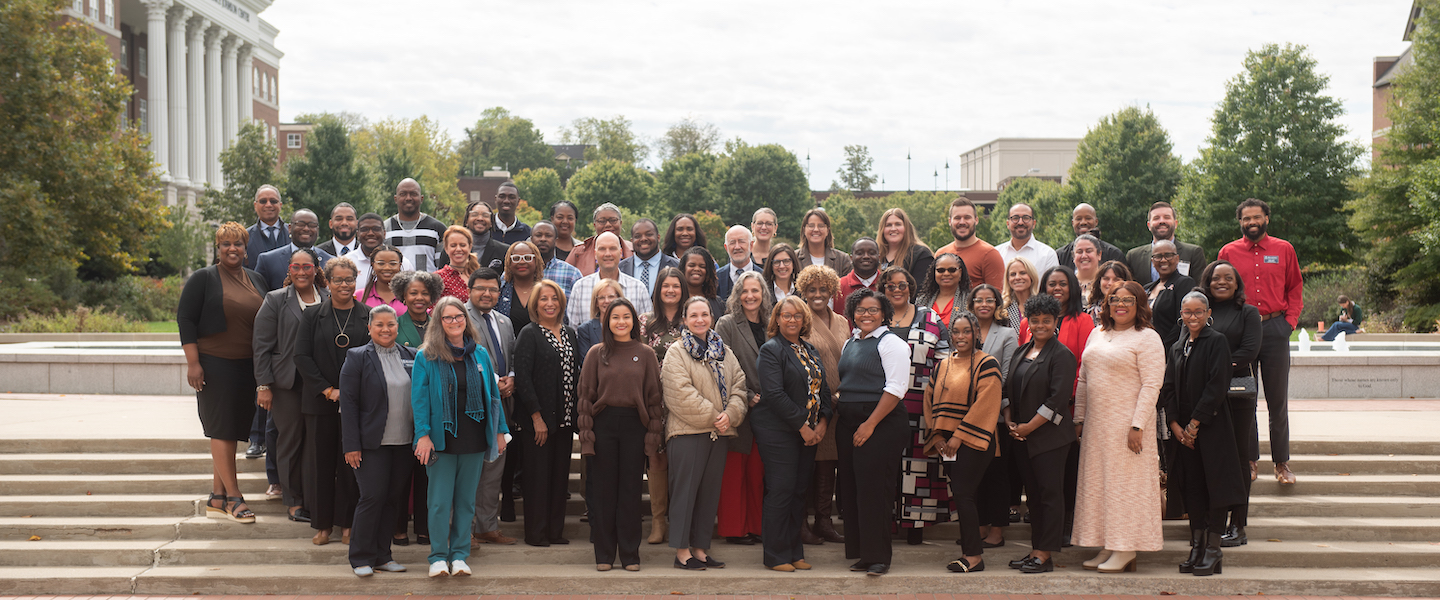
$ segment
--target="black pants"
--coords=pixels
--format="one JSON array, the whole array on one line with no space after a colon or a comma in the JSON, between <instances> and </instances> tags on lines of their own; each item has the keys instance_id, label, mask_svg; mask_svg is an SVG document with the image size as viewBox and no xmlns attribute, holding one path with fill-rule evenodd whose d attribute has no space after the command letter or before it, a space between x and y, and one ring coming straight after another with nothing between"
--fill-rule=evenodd
<instances>
[{"instance_id":1,"label":"black pants","mask_svg":"<svg viewBox=\"0 0 1440 600\"><path fill-rule=\"evenodd\" d=\"M899 404L876 425L871 436L862 447L854 446L853 437L859 426L870 417L879 402L839 402L837 406L837 422L836 439L839 462L838 490L841 512L845 520L845 539L846 557L873 564L890 564L892 556L891 534L895 503L899 490L900 459L911 435L903 403Z\"/></svg>"},{"instance_id":2,"label":"black pants","mask_svg":"<svg viewBox=\"0 0 1440 600\"><path fill-rule=\"evenodd\" d=\"M1250 480L1249 460L1258 460L1258 446L1256 453L1252 454L1250 448L1252 437L1256 437L1255 427L1257 401L1228 399L1228 403L1237 444L1238 455L1241 459L1238 466L1241 470L1246 492L1247 503L1232 507L1230 515L1231 524L1240 527L1245 527L1248 523L1248 499L1253 482Z\"/></svg>"},{"instance_id":3,"label":"black pants","mask_svg":"<svg viewBox=\"0 0 1440 600\"><path fill-rule=\"evenodd\" d=\"M304 480L305 484L304 498L307 508L311 513L311 527L316 530L329 530L337 525L343 528L351 528L359 492L353 469L344 463L341 445L341 427L340 414L304 415L306 425L305 466Z\"/></svg>"},{"instance_id":4,"label":"black pants","mask_svg":"<svg viewBox=\"0 0 1440 600\"><path fill-rule=\"evenodd\" d=\"M549 432L545 446L535 445L534 433L528 430L517 433L520 448L524 449L522 454L526 476L522 481L524 496L524 536L527 544L543 546L562 538L568 489L571 455L575 429L571 427L562 427ZM507 460L507 464L517 458L512 455Z\"/></svg>"},{"instance_id":5,"label":"black pants","mask_svg":"<svg viewBox=\"0 0 1440 600\"><path fill-rule=\"evenodd\" d=\"M502 472L499 486L500 498L498 512L499 517L505 520L513 520L515 512L515 496L514 491L517 484L524 490L525 457L527 445L519 443L512 452L507 448L507 456ZM515 431L516 427L512 425L510 430Z\"/></svg>"},{"instance_id":6,"label":"black pants","mask_svg":"<svg viewBox=\"0 0 1440 600\"><path fill-rule=\"evenodd\" d=\"M618 554L622 565L640 564L639 546L641 539L641 497L643 485L646 428L641 423L635 408L606 407L594 416L594 454L589 462L589 492L588 501L596 564L613 564Z\"/></svg>"},{"instance_id":7,"label":"black pants","mask_svg":"<svg viewBox=\"0 0 1440 600\"><path fill-rule=\"evenodd\" d=\"M1079 443L1069 445L1064 471L1064 498L1065 504L1063 536L1068 539L1073 528L1074 516L1078 487L1079 453Z\"/></svg>"},{"instance_id":8,"label":"black pants","mask_svg":"<svg viewBox=\"0 0 1440 600\"><path fill-rule=\"evenodd\" d=\"M428 536L428 493L429 479L427 470L411 453L411 476L402 486L402 501L396 513L395 530L396 535L406 536L409 529L409 523L413 515L414 523L414 533L418 536Z\"/></svg>"},{"instance_id":9,"label":"black pants","mask_svg":"<svg viewBox=\"0 0 1440 600\"><path fill-rule=\"evenodd\" d=\"M1262 322L1262 337L1260 350L1255 363L1263 388L1269 416L1270 450L1272 461L1277 464L1287 462L1290 457L1289 441L1290 433L1288 414L1288 382L1290 371L1290 350L1289 339L1292 329L1282 316ZM1241 455L1259 457L1258 431L1252 431L1250 435L1252 451Z\"/></svg>"},{"instance_id":10,"label":"black pants","mask_svg":"<svg viewBox=\"0 0 1440 600\"><path fill-rule=\"evenodd\" d=\"M304 506L304 468L302 458L304 453L305 427L303 417L300 411L301 383L297 374L293 388L284 388L277 385L272 386L272 403L269 417L276 430L275 441L267 441L267 464L273 459L276 463L279 482L282 488L284 504L288 507Z\"/></svg>"},{"instance_id":11,"label":"black pants","mask_svg":"<svg viewBox=\"0 0 1440 600\"><path fill-rule=\"evenodd\" d=\"M1205 474L1204 464L1201 453L1197 450L1193 450L1182 445L1178 450L1176 458L1184 472L1181 494L1184 498L1185 506L1188 512L1191 530L1202 529L1212 533L1223 533L1226 525L1226 513L1230 512L1231 506L1215 507L1211 505L1208 483ZM1248 480L1248 464L1246 478Z\"/></svg>"},{"instance_id":12,"label":"black pants","mask_svg":"<svg viewBox=\"0 0 1440 600\"><path fill-rule=\"evenodd\" d=\"M362 450L360 467L353 470L358 485L359 495L354 515L349 556L350 566L380 566L393 560L391 549L391 526L406 499L414 459L410 444L381 446L377 449Z\"/></svg>"},{"instance_id":13,"label":"black pants","mask_svg":"<svg viewBox=\"0 0 1440 600\"><path fill-rule=\"evenodd\" d=\"M950 482L952 498L955 502L960 531L962 550L965 556L980 556L983 552L982 537L979 532L980 522L977 510L976 491L991 464L995 449L993 443L989 449L982 451L963 445L957 451L955 461L944 462ZM1006 518L1008 522L1008 509Z\"/></svg>"},{"instance_id":14,"label":"black pants","mask_svg":"<svg viewBox=\"0 0 1440 600\"><path fill-rule=\"evenodd\" d=\"M795 562L805 557L799 531L805 524L806 498L814 471L816 446L806 446L798 432L783 430L781 423L760 425L757 421L752 428L755 441L763 466L765 488L762 512L763 552L763 563L767 568Z\"/></svg>"},{"instance_id":15,"label":"black pants","mask_svg":"<svg viewBox=\"0 0 1440 600\"><path fill-rule=\"evenodd\" d=\"M1026 492L1026 502L1031 521L1031 546L1036 550L1053 552L1061 550L1063 540L1065 517L1064 485L1066 464L1074 443L1032 455L1028 451L1027 442L1016 442L1014 446Z\"/></svg>"},{"instance_id":16,"label":"black pants","mask_svg":"<svg viewBox=\"0 0 1440 600\"><path fill-rule=\"evenodd\" d=\"M979 526L1002 527L1009 526L1009 510L1011 506L1018 504L1018 493L1013 501L1011 495L1012 487L1018 491L1019 474L1012 474L1013 450L1008 436L1002 422L996 431L996 443L1000 450L1000 456L990 460L979 482L975 499L978 522Z\"/></svg>"}]
</instances>

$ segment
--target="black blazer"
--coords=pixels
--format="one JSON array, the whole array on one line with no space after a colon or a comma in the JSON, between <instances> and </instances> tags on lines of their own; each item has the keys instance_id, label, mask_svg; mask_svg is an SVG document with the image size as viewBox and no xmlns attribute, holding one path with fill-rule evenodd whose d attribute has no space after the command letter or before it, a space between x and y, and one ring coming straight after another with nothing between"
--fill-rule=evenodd
<instances>
[{"instance_id":1,"label":"black blazer","mask_svg":"<svg viewBox=\"0 0 1440 600\"><path fill-rule=\"evenodd\" d=\"M196 271L188 278L182 290L178 303L176 316L182 345L197 343L198 339L226 331L227 325L223 307L223 284L219 271L222 267L217 264L206 267ZM254 271L246 268L245 273L251 280L257 291L263 296L268 289L262 277Z\"/></svg>"},{"instance_id":2,"label":"black blazer","mask_svg":"<svg viewBox=\"0 0 1440 600\"><path fill-rule=\"evenodd\" d=\"M281 219L277 219L277 241L273 244L267 243L261 229L261 222L258 220L247 229L248 235L246 267L255 270L260 254L291 243L287 224Z\"/></svg>"},{"instance_id":3,"label":"black blazer","mask_svg":"<svg viewBox=\"0 0 1440 600\"><path fill-rule=\"evenodd\" d=\"M532 415L539 413L547 428L552 434L558 430L563 412L563 392L560 354L546 338L541 325L533 322L521 329L516 339L514 351L515 395L518 401L513 419L520 431L533 432ZM571 412L578 417L578 385L582 360L590 348L580 348L575 330L568 326L562 326L562 334L573 349L571 381L576 387L572 392L572 399L577 405Z\"/></svg>"},{"instance_id":4,"label":"black blazer","mask_svg":"<svg viewBox=\"0 0 1440 600\"><path fill-rule=\"evenodd\" d=\"M360 347L348 349L340 375L340 392L339 405L341 417L342 443L343 452L380 449L389 412L389 394L383 366L374 343L367 343ZM411 374L416 353L416 349L397 344L406 372ZM413 428L413 422L408 424Z\"/></svg>"},{"instance_id":5,"label":"black blazer","mask_svg":"<svg viewBox=\"0 0 1440 600\"><path fill-rule=\"evenodd\" d=\"M302 378L301 412L305 414L326 415L336 414L338 404L325 398L322 391L329 387L340 388L340 374L348 349L360 347L370 342L368 330L368 307L355 301L349 322L344 331L348 336L348 345L343 348L337 346L334 340L340 332L332 302L326 302L305 312L296 344L294 362ZM340 324L345 325L345 320L341 319Z\"/></svg>"},{"instance_id":6,"label":"black blazer","mask_svg":"<svg viewBox=\"0 0 1440 600\"><path fill-rule=\"evenodd\" d=\"M777 431L798 432L805 422L809 395L809 385L805 367L789 346L789 342L781 336L775 336L760 347L756 367L762 391L760 402L751 408L747 419L753 427ZM821 377L819 418L828 419L833 414L833 395L827 383L824 364L814 346L802 340L806 349L819 364Z\"/></svg>"},{"instance_id":7,"label":"black blazer","mask_svg":"<svg viewBox=\"0 0 1440 600\"><path fill-rule=\"evenodd\" d=\"M1131 270L1131 276L1136 281L1146 286L1153 281L1150 272L1151 264L1152 244L1147 243L1129 250L1126 254L1126 260ZM1195 277L1199 275L1207 265L1204 249L1197 245L1176 241L1177 251L1181 262L1188 264L1188 276Z\"/></svg>"},{"instance_id":8,"label":"black blazer","mask_svg":"<svg viewBox=\"0 0 1440 600\"><path fill-rule=\"evenodd\" d=\"M476 249L477 259L480 266L492 268L503 274L504 268L504 259L509 247L510 246L496 239L495 238L492 229L492 235L487 244L482 248Z\"/></svg>"},{"instance_id":9,"label":"black blazer","mask_svg":"<svg viewBox=\"0 0 1440 600\"><path fill-rule=\"evenodd\" d=\"M1154 329L1160 335L1164 347L1169 348L1179 339L1184 327L1179 322L1182 298L1197 286L1194 279L1176 272L1170 279L1156 297L1152 307ZM1148 294L1161 282L1155 281L1143 286Z\"/></svg>"},{"instance_id":10,"label":"black blazer","mask_svg":"<svg viewBox=\"0 0 1440 600\"><path fill-rule=\"evenodd\" d=\"M1033 339L1019 347L1010 359L1010 379L1003 388L1002 398L1009 400L1012 422L1020 424L1030 421L1043 407L1049 414L1049 423L1038 428L1027 437L1026 446L1031 456L1066 446L1077 441L1071 410L1077 370L1077 359L1066 346L1055 339L1046 344L1031 364L1024 379L1017 377L1017 368L1034 345Z\"/></svg>"},{"instance_id":11,"label":"black blazer","mask_svg":"<svg viewBox=\"0 0 1440 600\"><path fill-rule=\"evenodd\" d=\"M1212 308L1213 328L1227 339L1230 353L1230 360L1234 367L1231 376L1240 376L1251 375L1252 362L1257 358L1262 338L1260 315L1256 306L1247 303L1238 308L1233 301L1216 302Z\"/></svg>"}]
</instances>

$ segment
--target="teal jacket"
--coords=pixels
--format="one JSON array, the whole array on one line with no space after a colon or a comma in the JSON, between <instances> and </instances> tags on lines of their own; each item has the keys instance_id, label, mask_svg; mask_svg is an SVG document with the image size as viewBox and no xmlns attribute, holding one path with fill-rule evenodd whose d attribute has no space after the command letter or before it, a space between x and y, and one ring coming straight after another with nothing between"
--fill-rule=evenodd
<instances>
[{"instance_id":1,"label":"teal jacket","mask_svg":"<svg viewBox=\"0 0 1440 600\"><path fill-rule=\"evenodd\" d=\"M423 350L416 354L412 375L412 393L411 398L415 427L414 438L416 442L429 435L436 451L442 451L445 444L442 413L443 401L438 368L449 368L449 364L429 360ZM487 462L492 462L500 456L494 440L497 435L509 433L493 366L487 351L477 343L472 354L486 384L486 396L487 400L485 426L487 438L490 442L483 459ZM430 437L433 431L438 434Z\"/></svg>"}]
</instances>

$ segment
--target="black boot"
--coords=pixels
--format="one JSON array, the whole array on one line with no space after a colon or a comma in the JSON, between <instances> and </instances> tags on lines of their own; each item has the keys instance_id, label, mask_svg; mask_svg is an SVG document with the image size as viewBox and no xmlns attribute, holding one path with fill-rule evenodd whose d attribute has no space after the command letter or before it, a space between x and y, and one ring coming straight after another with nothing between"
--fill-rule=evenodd
<instances>
[{"instance_id":1,"label":"black boot","mask_svg":"<svg viewBox=\"0 0 1440 600\"><path fill-rule=\"evenodd\" d=\"M1222 565L1223 559L1221 533L1206 531L1204 552L1200 560L1194 563L1192 573L1196 576L1206 576L1222 573Z\"/></svg>"},{"instance_id":2,"label":"black boot","mask_svg":"<svg viewBox=\"0 0 1440 600\"><path fill-rule=\"evenodd\" d=\"M1222 537L1222 547L1235 547L1245 545L1248 543L1247 535L1243 526L1231 525Z\"/></svg>"},{"instance_id":3,"label":"black boot","mask_svg":"<svg viewBox=\"0 0 1440 600\"><path fill-rule=\"evenodd\" d=\"M1206 533L1206 529L1192 529L1191 548L1188 558L1183 562L1179 564L1179 573L1192 573L1194 564L1198 562L1202 559L1204 552L1204 546Z\"/></svg>"}]
</instances>

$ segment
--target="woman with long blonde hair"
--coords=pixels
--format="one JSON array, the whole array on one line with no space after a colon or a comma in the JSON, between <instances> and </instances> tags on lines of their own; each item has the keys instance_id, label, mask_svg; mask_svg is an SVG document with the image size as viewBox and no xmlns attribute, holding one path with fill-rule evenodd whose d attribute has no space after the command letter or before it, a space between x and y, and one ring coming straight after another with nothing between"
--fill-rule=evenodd
<instances>
[{"instance_id":1,"label":"woman with long blonde hair","mask_svg":"<svg viewBox=\"0 0 1440 600\"><path fill-rule=\"evenodd\" d=\"M913 224L905 211L901 208L890 208L884 212L880 218L877 232L875 236L881 251L881 269L887 269L892 266L901 266L911 273L916 282L924 280L934 259L933 253L918 237Z\"/></svg>"}]
</instances>

